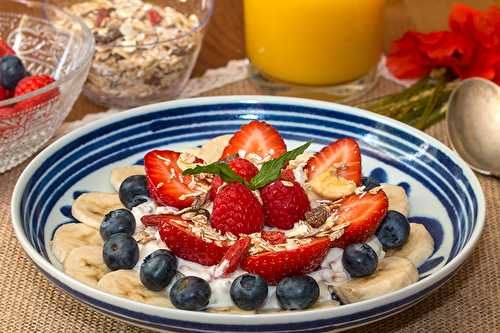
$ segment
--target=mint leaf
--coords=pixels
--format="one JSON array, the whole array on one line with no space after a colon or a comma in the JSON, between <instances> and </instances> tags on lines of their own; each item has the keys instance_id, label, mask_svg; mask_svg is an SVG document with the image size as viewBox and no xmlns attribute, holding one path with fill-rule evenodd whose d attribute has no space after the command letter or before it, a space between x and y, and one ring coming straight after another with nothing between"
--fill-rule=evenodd
<instances>
[{"instance_id":1,"label":"mint leaf","mask_svg":"<svg viewBox=\"0 0 500 333\"><path fill-rule=\"evenodd\" d=\"M214 174L219 176L226 182L239 182L249 187L250 187L248 183L244 179L239 176L230 168L228 164L219 161L208 165L196 166L195 168L187 169L183 171L183 175L191 175L203 173L207 173Z\"/></svg>"},{"instance_id":2,"label":"mint leaf","mask_svg":"<svg viewBox=\"0 0 500 333\"><path fill-rule=\"evenodd\" d=\"M258 174L253 177L249 185L251 189L257 189L263 187L268 184L279 178L282 169L288 161L295 159L296 157L305 152L306 149L311 145L312 141L310 141L297 148L287 152L279 157L266 162L263 164Z\"/></svg>"},{"instance_id":3,"label":"mint leaf","mask_svg":"<svg viewBox=\"0 0 500 333\"><path fill-rule=\"evenodd\" d=\"M218 175L226 182L239 182L252 190L256 190L270 183L279 178L282 169L288 161L292 160L301 154L311 145L312 141L310 141L305 144L293 150L289 151L277 158L266 162L262 166L258 174L252 178L251 182L248 182L238 175L225 162L220 161L207 165L197 166L194 168L184 170L182 175L191 175L203 173L208 173Z\"/></svg>"}]
</instances>

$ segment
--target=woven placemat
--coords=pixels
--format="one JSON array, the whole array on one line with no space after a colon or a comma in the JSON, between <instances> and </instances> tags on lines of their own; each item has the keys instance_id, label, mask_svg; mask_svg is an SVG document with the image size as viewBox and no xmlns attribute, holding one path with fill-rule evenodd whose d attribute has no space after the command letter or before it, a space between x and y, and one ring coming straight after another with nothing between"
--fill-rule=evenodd
<instances>
[{"instance_id":1,"label":"woven placemat","mask_svg":"<svg viewBox=\"0 0 500 333\"><path fill-rule=\"evenodd\" d=\"M500 228L500 180L478 176L485 192L487 204L486 226L480 243L453 279L440 289L412 308L399 314L384 320L349 332L382 332L386 333L397 332L500 332ZM0 332L77 332L81 333L94 332L149 332L105 316L81 304L52 285L36 268L27 257L16 240L10 222L10 197L17 178L27 163L24 164L0 176L1 191L0 200ZM242 81L209 92L203 95L257 94L261 93L248 81ZM440 123L429 130L429 134L446 143L444 123ZM370 96L379 95L397 89L396 85L383 81Z\"/></svg>"}]
</instances>

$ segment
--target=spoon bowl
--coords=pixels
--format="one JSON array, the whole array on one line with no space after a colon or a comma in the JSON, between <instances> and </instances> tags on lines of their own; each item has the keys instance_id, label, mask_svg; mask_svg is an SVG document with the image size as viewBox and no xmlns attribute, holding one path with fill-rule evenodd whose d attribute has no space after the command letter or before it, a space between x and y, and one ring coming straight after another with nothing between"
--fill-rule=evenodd
<instances>
[{"instance_id":1,"label":"spoon bowl","mask_svg":"<svg viewBox=\"0 0 500 333\"><path fill-rule=\"evenodd\" d=\"M483 174L500 177L500 90L499 86L488 80L477 78L465 79L455 90L450 98L447 116L447 125L449 138L454 149L473 169Z\"/></svg>"}]
</instances>

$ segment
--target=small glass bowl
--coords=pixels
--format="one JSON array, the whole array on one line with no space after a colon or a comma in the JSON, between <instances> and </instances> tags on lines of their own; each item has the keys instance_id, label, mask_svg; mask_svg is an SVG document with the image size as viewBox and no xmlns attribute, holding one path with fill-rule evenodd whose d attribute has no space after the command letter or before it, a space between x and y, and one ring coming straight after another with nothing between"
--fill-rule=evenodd
<instances>
[{"instance_id":1,"label":"small glass bowl","mask_svg":"<svg viewBox=\"0 0 500 333\"><path fill-rule=\"evenodd\" d=\"M82 17L92 29L96 38L96 50L90 72L84 88L84 94L97 104L107 107L122 108L128 108L173 99L177 97L185 86L195 65L200 50L207 25L212 13L214 0L173 0L149 1L145 0L147 4L152 3L163 8L168 6L188 17L194 14L199 19L194 27L174 38L164 37L158 34L156 39L147 41L132 39L132 43L125 42L121 39L111 41L107 38L99 38L97 31L101 28L94 28L98 10L82 10ZM124 30L125 20L122 20L120 29L116 29L118 36ZM88 0L71 1L71 5L80 4ZM73 14L78 15L74 7L69 9ZM116 9L117 13L123 10L126 14L126 8Z\"/></svg>"},{"instance_id":2,"label":"small glass bowl","mask_svg":"<svg viewBox=\"0 0 500 333\"><path fill-rule=\"evenodd\" d=\"M49 75L57 79L52 84L28 94L5 100L0 102L0 173L10 169L30 157L44 145L59 127L70 111L81 91L89 70L94 48L94 40L92 34L83 21L54 6L39 2L22 0L1 0L0 5L0 37L11 46L22 60L27 70L33 75Z\"/></svg>"}]
</instances>

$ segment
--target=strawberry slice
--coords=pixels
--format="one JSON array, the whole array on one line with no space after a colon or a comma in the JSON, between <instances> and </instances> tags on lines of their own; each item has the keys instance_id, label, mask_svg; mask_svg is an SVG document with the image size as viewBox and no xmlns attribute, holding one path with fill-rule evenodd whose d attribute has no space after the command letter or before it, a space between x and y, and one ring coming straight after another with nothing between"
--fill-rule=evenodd
<instances>
[{"instance_id":1,"label":"strawberry slice","mask_svg":"<svg viewBox=\"0 0 500 333\"><path fill-rule=\"evenodd\" d=\"M333 246L343 248L350 244L364 242L368 240L375 232L385 216L388 209L388 200L386 194L381 190L374 194L369 192L363 193L359 195L355 194L347 197L341 201L337 213L343 220L351 224L345 229L344 233L339 239L335 240Z\"/></svg>"},{"instance_id":2,"label":"strawberry slice","mask_svg":"<svg viewBox=\"0 0 500 333\"><path fill-rule=\"evenodd\" d=\"M240 239L233 244L227 251L215 270L216 274L222 276L227 276L232 273L237 269L244 258L247 254L251 242L250 239L245 237Z\"/></svg>"},{"instance_id":3,"label":"strawberry slice","mask_svg":"<svg viewBox=\"0 0 500 333\"><path fill-rule=\"evenodd\" d=\"M309 160L305 168L306 173L309 180L323 173L333 166L336 170L337 176L354 181L358 186L361 185L361 158L360 149L356 141L351 138L342 138L325 147L318 152L311 158Z\"/></svg>"},{"instance_id":4,"label":"strawberry slice","mask_svg":"<svg viewBox=\"0 0 500 333\"><path fill-rule=\"evenodd\" d=\"M287 242L286 237L284 233L280 231L262 231L261 234L261 238L265 240L271 244L271 245L282 244Z\"/></svg>"},{"instance_id":5,"label":"strawberry slice","mask_svg":"<svg viewBox=\"0 0 500 333\"><path fill-rule=\"evenodd\" d=\"M330 238L319 238L307 244L291 250L285 250L277 252L267 252L260 254L246 257L241 264L242 268L248 272L258 274L265 278L268 283L275 284L285 277L290 276L301 275L309 273L317 269L321 263L331 245Z\"/></svg>"},{"instance_id":6,"label":"strawberry slice","mask_svg":"<svg viewBox=\"0 0 500 333\"><path fill-rule=\"evenodd\" d=\"M9 55L15 55L15 52L4 40L0 38L0 58Z\"/></svg>"},{"instance_id":7,"label":"strawberry slice","mask_svg":"<svg viewBox=\"0 0 500 333\"><path fill-rule=\"evenodd\" d=\"M196 191L188 186L192 180L192 176L183 176L182 172L177 163L180 153L168 150L153 150L146 154L144 158L146 174L147 176L149 193L159 204L181 208L189 207L194 199L193 193ZM196 162L203 162L197 159Z\"/></svg>"},{"instance_id":8,"label":"strawberry slice","mask_svg":"<svg viewBox=\"0 0 500 333\"><path fill-rule=\"evenodd\" d=\"M246 154L251 153L259 155L260 157L264 158L270 155L273 158L277 158L286 152L286 145L283 139L276 129L275 129L270 125L262 121L257 121L255 120L243 126L242 126L240 130L233 135L228 144L223 151L221 159L224 159L228 157L239 153L241 150L246 152Z\"/></svg>"},{"instance_id":9,"label":"strawberry slice","mask_svg":"<svg viewBox=\"0 0 500 333\"><path fill-rule=\"evenodd\" d=\"M211 266L219 263L229 248L223 244L220 246L213 242L208 242L193 233L185 227L175 222L175 220L181 220L178 216L172 215L157 215L156 219L161 219L158 230L161 238L170 250L177 256L183 259L195 262L204 265ZM140 220L144 222L144 218ZM184 223L187 221L181 221Z\"/></svg>"}]
</instances>

